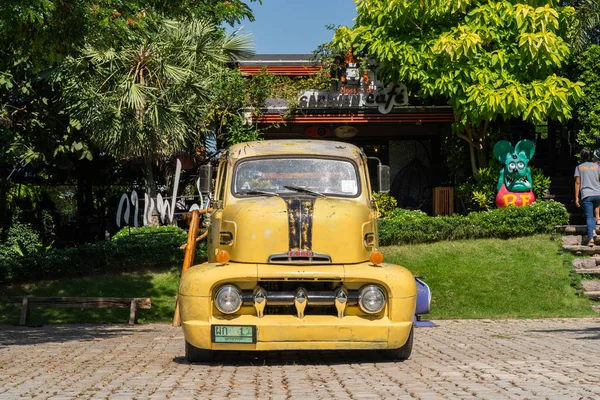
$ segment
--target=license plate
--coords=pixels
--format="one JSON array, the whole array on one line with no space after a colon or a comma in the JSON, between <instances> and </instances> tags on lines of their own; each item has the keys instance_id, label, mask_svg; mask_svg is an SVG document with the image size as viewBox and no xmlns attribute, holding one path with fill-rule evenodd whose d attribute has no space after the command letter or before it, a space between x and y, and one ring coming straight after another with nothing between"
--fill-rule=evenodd
<instances>
[{"instance_id":1,"label":"license plate","mask_svg":"<svg viewBox=\"0 0 600 400\"><path fill-rule=\"evenodd\" d=\"M236 325L212 325L211 334L212 342L217 343L256 343L256 326L242 325L244 326Z\"/></svg>"}]
</instances>

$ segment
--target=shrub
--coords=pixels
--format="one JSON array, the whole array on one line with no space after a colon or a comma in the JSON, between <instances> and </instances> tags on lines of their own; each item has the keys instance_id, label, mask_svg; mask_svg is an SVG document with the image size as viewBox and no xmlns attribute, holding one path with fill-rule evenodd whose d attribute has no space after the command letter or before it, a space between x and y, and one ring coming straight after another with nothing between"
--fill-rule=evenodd
<instances>
[{"instance_id":1,"label":"shrub","mask_svg":"<svg viewBox=\"0 0 600 400\"><path fill-rule=\"evenodd\" d=\"M139 238L144 236L142 235L159 235L164 233L173 234L173 236L179 235L181 237L185 236L184 241L187 237L187 233L180 228L176 226L168 225L163 226L157 226L153 227L149 226L145 226L136 228L126 227L120 230L113 236L112 240L120 240L124 238ZM158 237L160 236L153 236Z\"/></svg>"},{"instance_id":2,"label":"shrub","mask_svg":"<svg viewBox=\"0 0 600 400\"><path fill-rule=\"evenodd\" d=\"M381 214L381 218L389 218L392 212L396 209L397 205L397 200L392 196L388 193L381 193L373 192L373 198L376 204L378 210Z\"/></svg>"},{"instance_id":3,"label":"shrub","mask_svg":"<svg viewBox=\"0 0 600 400\"><path fill-rule=\"evenodd\" d=\"M475 182L472 177L471 180L459 185L455 189L455 193L457 198L467 211L482 211L492 209L495 205L496 188L499 174L499 166L492 166L485 168L478 169L478 178Z\"/></svg>"},{"instance_id":4,"label":"shrub","mask_svg":"<svg viewBox=\"0 0 600 400\"><path fill-rule=\"evenodd\" d=\"M23 256L6 250L6 246L0 246L0 282L18 282L65 277L80 276L109 272L130 272L150 268L180 267L185 253L178 248L187 241L187 233L176 227L144 227L135 229L126 228L117 233L113 241L89 243L78 247L51 250L45 253L34 253ZM206 259L206 242L200 242L196 249L196 263Z\"/></svg>"},{"instance_id":5,"label":"shrub","mask_svg":"<svg viewBox=\"0 0 600 400\"><path fill-rule=\"evenodd\" d=\"M32 254L38 252L43 246L40 238L40 234L29 224L18 221L15 221L8 231L7 239L5 245L11 251L16 253L22 256Z\"/></svg>"},{"instance_id":6,"label":"shrub","mask_svg":"<svg viewBox=\"0 0 600 400\"><path fill-rule=\"evenodd\" d=\"M524 207L511 207L480 212L473 212L466 216L461 215L430 217L420 211L413 211L398 209L393 211L389 219L380 220L378 224L379 239L380 245L390 245L410 243L422 243L443 240L453 240L483 238L506 238L551 232L555 225L560 225L568 223L569 215L564 206L558 202L550 201L539 201Z\"/></svg>"}]
</instances>

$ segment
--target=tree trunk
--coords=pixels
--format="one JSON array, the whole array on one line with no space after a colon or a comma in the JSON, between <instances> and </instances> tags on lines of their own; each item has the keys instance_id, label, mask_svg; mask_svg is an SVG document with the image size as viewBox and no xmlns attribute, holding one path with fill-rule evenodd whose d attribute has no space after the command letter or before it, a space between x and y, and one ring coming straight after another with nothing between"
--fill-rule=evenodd
<instances>
[{"instance_id":1,"label":"tree trunk","mask_svg":"<svg viewBox=\"0 0 600 400\"><path fill-rule=\"evenodd\" d=\"M488 156L487 133L488 122L483 122L477 125L467 124L465 127L465 133L460 135L459 136L468 142L472 172L474 178L478 179L479 174L478 169L487 167L489 163Z\"/></svg>"},{"instance_id":2,"label":"tree trunk","mask_svg":"<svg viewBox=\"0 0 600 400\"><path fill-rule=\"evenodd\" d=\"M477 158L475 153L475 149L469 142L468 144L467 144L469 148L471 167L473 176L477 181L478 177L478 172L477 161L476 163Z\"/></svg>"},{"instance_id":3,"label":"tree trunk","mask_svg":"<svg viewBox=\"0 0 600 400\"><path fill-rule=\"evenodd\" d=\"M11 216L9 208L8 210L7 197L7 193L10 188L10 183L9 183L1 179L0 184L0 242L4 242L6 240L11 222Z\"/></svg>"}]
</instances>

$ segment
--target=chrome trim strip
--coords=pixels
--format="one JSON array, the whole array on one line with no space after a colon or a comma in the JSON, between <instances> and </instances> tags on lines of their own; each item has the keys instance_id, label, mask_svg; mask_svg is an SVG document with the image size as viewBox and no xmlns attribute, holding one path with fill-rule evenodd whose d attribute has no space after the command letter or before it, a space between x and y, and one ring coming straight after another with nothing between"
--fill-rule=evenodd
<instances>
[{"instance_id":1,"label":"chrome trim strip","mask_svg":"<svg viewBox=\"0 0 600 400\"><path fill-rule=\"evenodd\" d=\"M268 257L267 263L293 263L297 262L302 263L331 263L331 257L326 254L313 254L309 257L300 257L290 256L289 253L280 253L278 254L273 254Z\"/></svg>"}]
</instances>

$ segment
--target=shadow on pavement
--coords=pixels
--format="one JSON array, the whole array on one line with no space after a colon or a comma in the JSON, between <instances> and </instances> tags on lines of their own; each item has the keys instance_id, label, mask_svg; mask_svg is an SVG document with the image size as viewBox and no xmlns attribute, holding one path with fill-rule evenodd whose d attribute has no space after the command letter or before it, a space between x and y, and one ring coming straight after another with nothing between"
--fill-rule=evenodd
<instances>
[{"instance_id":1,"label":"shadow on pavement","mask_svg":"<svg viewBox=\"0 0 600 400\"><path fill-rule=\"evenodd\" d=\"M309 350L303 351L291 350L289 351L219 351L215 353L215 357L213 361L201 363L195 363L192 365L219 366L287 366L292 365L305 366L353 364L392 363L402 361L391 361L384 358L381 352L374 350ZM176 363L186 365L191 364L183 357L176 357L172 360Z\"/></svg>"},{"instance_id":2,"label":"shadow on pavement","mask_svg":"<svg viewBox=\"0 0 600 400\"><path fill-rule=\"evenodd\" d=\"M573 336L574 339L585 340L600 340L600 327L586 327L588 328L560 329L535 330L531 330L527 332L546 333L570 333L578 336Z\"/></svg>"},{"instance_id":3,"label":"shadow on pavement","mask_svg":"<svg viewBox=\"0 0 600 400\"><path fill-rule=\"evenodd\" d=\"M0 350L4 347L10 346L31 345L49 343L62 343L72 341L89 341L107 339L115 337L136 334L143 332L149 332L153 329L115 325L92 325L82 324L80 325L51 325L40 327L20 327L16 326L0 325Z\"/></svg>"}]
</instances>

